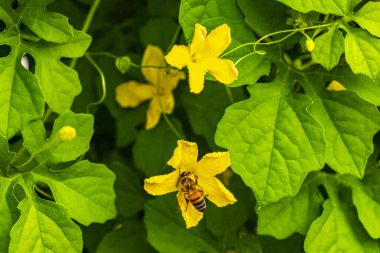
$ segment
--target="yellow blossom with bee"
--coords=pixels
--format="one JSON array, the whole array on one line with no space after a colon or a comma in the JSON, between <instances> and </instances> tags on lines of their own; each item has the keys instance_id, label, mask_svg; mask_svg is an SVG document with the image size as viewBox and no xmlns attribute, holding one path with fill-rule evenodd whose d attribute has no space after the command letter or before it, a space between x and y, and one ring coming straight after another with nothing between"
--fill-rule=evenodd
<instances>
[{"instance_id":1,"label":"yellow blossom with bee","mask_svg":"<svg viewBox=\"0 0 380 253\"><path fill-rule=\"evenodd\" d=\"M180 69L187 66L189 74L189 81L190 91L193 93L200 93L204 87L204 74L209 73L217 79L220 82L224 84L229 84L238 79L238 71L232 61L227 59L220 59L219 57L227 48L231 42L230 28L226 23L214 29L207 36L207 31L205 27L199 24L195 24L194 36L191 43L188 47L181 45L174 45L170 52L165 57L168 64L177 68Z\"/></svg>"},{"instance_id":2,"label":"yellow blossom with bee","mask_svg":"<svg viewBox=\"0 0 380 253\"><path fill-rule=\"evenodd\" d=\"M174 108L175 102L172 91L177 87L179 81L185 78L185 74L180 71L173 73L168 73L168 69L162 68L154 68L157 67L165 67L164 55L161 49L156 46L148 45L144 53L141 65L142 65L142 73L145 79L149 83L142 83L132 80L125 83L121 84L116 87L116 100L121 107L126 108L133 108L150 99L150 101L146 116L146 129L150 129L154 127L158 124L162 113L171 114Z\"/></svg>"},{"instance_id":3,"label":"yellow blossom with bee","mask_svg":"<svg viewBox=\"0 0 380 253\"><path fill-rule=\"evenodd\" d=\"M202 199L205 197L219 207L234 203L237 201L233 195L215 176L226 170L230 165L230 157L229 152L216 152L205 154L199 162L198 159L198 149L196 143L179 140L171 158L167 163L175 169L170 174L155 176L144 180L144 189L149 193L153 195L161 195L173 192L178 191L177 196L179 206L183 217L186 223L187 228L196 226L203 216L203 212L205 208L205 204ZM194 194L193 198L188 195Z\"/></svg>"}]
</instances>

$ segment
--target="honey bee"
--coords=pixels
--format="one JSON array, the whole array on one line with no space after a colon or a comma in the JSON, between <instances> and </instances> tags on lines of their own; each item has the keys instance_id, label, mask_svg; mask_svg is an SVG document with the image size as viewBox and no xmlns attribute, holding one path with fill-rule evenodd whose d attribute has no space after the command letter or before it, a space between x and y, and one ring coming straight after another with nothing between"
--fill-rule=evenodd
<instances>
[{"instance_id":1,"label":"honey bee","mask_svg":"<svg viewBox=\"0 0 380 253\"><path fill-rule=\"evenodd\" d=\"M197 177L190 172L182 172L180 175L179 181L180 185L180 190L184 195L188 205L189 201L199 212L204 212L206 208L206 202L204 196L204 194L202 190L198 189L197 181ZM191 177L195 177L195 180Z\"/></svg>"}]
</instances>

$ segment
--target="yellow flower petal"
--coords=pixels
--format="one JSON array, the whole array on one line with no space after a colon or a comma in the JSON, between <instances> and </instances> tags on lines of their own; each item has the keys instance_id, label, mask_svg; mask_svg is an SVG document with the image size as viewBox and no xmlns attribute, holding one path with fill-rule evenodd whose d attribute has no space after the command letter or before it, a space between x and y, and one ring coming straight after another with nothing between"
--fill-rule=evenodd
<instances>
[{"instance_id":1,"label":"yellow flower petal","mask_svg":"<svg viewBox=\"0 0 380 253\"><path fill-rule=\"evenodd\" d=\"M230 28L227 24L223 24L210 32L208 36L205 39L202 44L199 48L198 52L195 53L195 59L201 60L205 58L210 58L208 57L216 58L224 52L227 48L231 42Z\"/></svg>"},{"instance_id":2,"label":"yellow flower petal","mask_svg":"<svg viewBox=\"0 0 380 253\"><path fill-rule=\"evenodd\" d=\"M188 47L181 45L174 45L170 52L165 56L165 58L168 64L179 69L183 68L183 67L188 65L191 61L191 59L189 49Z\"/></svg>"},{"instance_id":3,"label":"yellow flower petal","mask_svg":"<svg viewBox=\"0 0 380 253\"><path fill-rule=\"evenodd\" d=\"M203 26L197 23L195 26L194 33L192 41L190 45L190 54L193 55L197 53L205 38L206 38L207 32L206 28Z\"/></svg>"},{"instance_id":4,"label":"yellow flower petal","mask_svg":"<svg viewBox=\"0 0 380 253\"><path fill-rule=\"evenodd\" d=\"M175 74L175 70L173 70L167 73L163 70L161 70L161 77L159 85L161 90L164 92L170 92L176 88L180 80L182 80L186 79L186 76L184 72L180 71L177 71Z\"/></svg>"},{"instance_id":5,"label":"yellow flower petal","mask_svg":"<svg viewBox=\"0 0 380 253\"><path fill-rule=\"evenodd\" d=\"M154 176L150 178L144 180L144 188L149 194L154 195L161 195L176 191L178 190L177 185L179 177L179 173L176 170L168 174L156 176Z\"/></svg>"},{"instance_id":6,"label":"yellow flower petal","mask_svg":"<svg viewBox=\"0 0 380 253\"><path fill-rule=\"evenodd\" d=\"M174 167L172 168L179 169L185 171L193 170L195 167L197 162L198 152L197 144L192 142L188 142L183 140L178 140L176 149L174 151L173 155L169 161L167 163L168 165Z\"/></svg>"},{"instance_id":7,"label":"yellow flower petal","mask_svg":"<svg viewBox=\"0 0 380 253\"><path fill-rule=\"evenodd\" d=\"M160 48L156 46L148 45L144 53L141 65L144 66L165 66L164 54ZM157 84L157 80L159 72L160 70L162 73L162 70L157 68L142 68L141 70L144 77L149 83L153 84Z\"/></svg>"},{"instance_id":8,"label":"yellow flower petal","mask_svg":"<svg viewBox=\"0 0 380 253\"><path fill-rule=\"evenodd\" d=\"M209 177L214 176L226 170L230 165L230 157L229 152L212 152L214 153L209 153L202 157L202 158L197 164L195 168L194 173L199 177Z\"/></svg>"},{"instance_id":9,"label":"yellow flower petal","mask_svg":"<svg viewBox=\"0 0 380 253\"><path fill-rule=\"evenodd\" d=\"M194 206L189 202L186 201L186 199L181 191L179 191L177 195L179 207L180 207L182 215L186 223L186 227L189 228L196 226L198 223L203 217L203 213L196 210Z\"/></svg>"},{"instance_id":10,"label":"yellow flower petal","mask_svg":"<svg viewBox=\"0 0 380 253\"><path fill-rule=\"evenodd\" d=\"M116 100L121 107L135 107L142 103L143 102L153 97L154 91L154 87L148 84L141 84L135 81L129 81L129 82L121 84L116 87Z\"/></svg>"},{"instance_id":11,"label":"yellow flower petal","mask_svg":"<svg viewBox=\"0 0 380 253\"><path fill-rule=\"evenodd\" d=\"M210 58L209 58L202 61L203 68L212 75L220 82L224 84L229 84L238 79L238 71L232 61L226 59Z\"/></svg>"},{"instance_id":12,"label":"yellow flower petal","mask_svg":"<svg viewBox=\"0 0 380 253\"><path fill-rule=\"evenodd\" d=\"M161 109L159 104L158 97L156 96L151 99L146 115L146 123L145 128L148 130L154 128L159 122L161 115Z\"/></svg>"},{"instance_id":13,"label":"yellow flower petal","mask_svg":"<svg viewBox=\"0 0 380 253\"><path fill-rule=\"evenodd\" d=\"M235 203L237 201L234 197L232 193L216 178L214 177L206 177L202 176L204 177L198 177L198 184L202 189L204 192L205 196L217 206L220 207L226 206L226 205Z\"/></svg>"},{"instance_id":14,"label":"yellow flower petal","mask_svg":"<svg viewBox=\"0 0 380 253\"><path fill-rule=\"evenodd\" d=\"M161 95L159 96L162 108L162 112L166 114L171 114L174 108L175 102L173 94L170 92L168 92Z\"/></svg>"},{"instance_id":15,"label":"yellow flower petal","mask_svg":"<svg viewBox=\"0 0 380 253\"><path fill-rule=\"evenodd\" d=\"M346 89L342 84L337 81L333 80L334 81L331 81L327 87L327 90L332 91L337 91L346 90Z\"/></svg>"},{"instance_id":16,"label":"yellow flower petal","mask_svg":"<svg viewBox=\"0 0 380 253\"><path fill-rule=\"evenodd\" d=\"M199 93L203 90L204 86L204 79L205 71L202 65L200 64L192 63L188 65L189 75L189 80L190 92L198 94Z\"/></svg>"}]
</instances>

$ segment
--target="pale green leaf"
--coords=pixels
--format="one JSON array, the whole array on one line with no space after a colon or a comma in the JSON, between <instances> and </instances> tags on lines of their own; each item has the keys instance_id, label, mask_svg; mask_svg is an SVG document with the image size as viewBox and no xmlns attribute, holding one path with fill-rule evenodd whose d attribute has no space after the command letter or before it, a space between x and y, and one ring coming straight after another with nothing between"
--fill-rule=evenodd
<instances>
[{"instance_id":1,"label":"pale green leaf","mask_svg":"<svg viewBox=\"0 0 380 253\"><path fill-rule=\"evenodd\" d=\"M186 0L181 2L179 17L179 20L187 40L190 44L193 35L195 23L199 23L203 25L207 28L208 33L218 26L224 24L228 24L231 29L232 42L225 52L225 53L234 48L244 43L251 42L256 40L252 31L247 25L239 7L235 1L207 0ZM261 76L269 74L270 68L270 63L263 56L255 54L245 59L238 64L236 66L239 72L238 80L234 81L230 86L238 86L255 83ZM245 47L224 57L233 61L234 62L251 52L251 48Z\"/></svg>"},{"instance_id":2,"label":"pale green leaf","mask_svg":"<svg viewBox=\"0 0 380 253\"><path fill-rule=\"evenodd\" d=\"M46 162L50 164L53 164L70 161L74 160L84 153L89 149L89 145L93 132L93 124L94 120L92 115L88 114L76 114L70 111L67 111L63 113L55 120L51 137L47 140L31 155L35 156L40 163ZM69 126L74 128L76 132L76 136L70 141L61 141L58 133L60 129L65 126ZM34 138L39 138L38 135ZM36 132L37 135L40 133Z\"/></svg>"},{"instance_id":3,"label":"pale green leaf","mask_svg":"<svg viewBox=\"0 0 380 253\"><path fill-rule=\"evenodd\" d=\"M275 80L272 84L260 84L250 87L251 98L228 107L224 116L218 125L215 140L218 145L228 149L231 155L232 169L239 174L247 185L252 188L259 205L265 205L275 202L284 197L296 195L306 175L311 171L321 169L324 164L324 158L325 146L322 126L306 111L311 102L306 96L287 94L286 84L279 80Z\"/></svg>"},{"instance_id":4,"label":"pale green leaf","mask_svg":"<svg viewBox=\"0 0 380 253\"><path fill-rule=\"evenodd\" d=\"M22 67L20 63L23 52L23 46L17 44L17 38L15 37L2 40L0 33L0 43L4 43L11 45L17 45L13 47L10 55L0 59L0 99L2 102L0 105L0 132L10 138L18 132L25 125L32 120L41 118L44 112L44 104L45 100L37 81L36 77Z\"/></svg>"},{"instance_id":5,"label":"pale green leaf","mask_svg":"<svg viewBox=\"0 0 380 253\"><path fill-rule=\"evenodd\" d=\"M380 71L380 61L378 60L380 57L380 41L378 38L371 36L366 30L355 28L351 28L348 32L345 38L345 51L346 59L352 70L355 74L360 73L364 74L375 80L378 78Z\"/></svg>"},{"instance_id":6,"label":"pale green leaf","mask_svg":"<svg viewBox=\"0 0 380 253\"><path fill-rule=\"evenodd\" d=\"M36 34L46 41L55 42L64 42L70 39L73 35L73 31L72 27L68 24L68 18L60 14L51 12L46 12L46 6L54 0L19 0L18 3L19 3L18 8L15 10L20 13L20 18L19 22L23 23L28 27Z\"/></svg>"},{"instance_id":7,"label":"pale green leaf","mask_svg":"<svg viewBox=\"0 0 380 253\"><path fill-rule=\"evenodd\" d=\"M33 252L37 253L42 252L56 252L58 253L81 252L83 247L81 237L81 230L67 215L67 210L60 205L41 199L36 196L27 195L25 199L20 202L18 207L21 212L20 218L12 229L10 236L11 236L11 241L9 247L9 253L28 252Z\"/></svg>"},{"instance_id":8,"label":"pale green leaf","mask_svg":"<svg viewBox=\"0 0 380 253\"><path fill-rule=\"evenodd\" d=\"M356 206L358 217L360 221L370 236L375 239L380 239L380 227L377 225L380 224L380 218L378 215L380 211L380 174L378 170L374 170L363 178L363 181L358 181L360 180L348 176L342 177L343 183L347 183L352 189L352 199L355 206Z\"/></svg>"},{"instance_id":9,"label":"pale green leaf","mask_svg":"<svg viewBox=\"0 0 380 253\"><path fill-rule=\"evenodd\" d=\"M134 159L136 166L139 170L143 171L145 176L149 177L167 172L167 161L170 159L177 144L178 137L162 118L158 125L154 128L150 130L146 131L141 131L138 135L135 143L132 150ZM180 122L174 118L170 118L174 126L180 133L183 137L182 127Z\"/></svg>"},{"instance_id":10,"label":"pale green leaf","mask_svg":"<svg viewBox=\"0 0 380 253\"><path fill-rule=\"evenodd\" d=\"M84 225L88 225L92 222L97 222L102 223L109 219L113 218L116 214L114 202L115 200L115 194L113 190L113 186L115 179L115 175L104 165L91 163L84 160L64 169L55 171L44 169L39 169L32 172L36 181L41 181L49 185L55 200L59 203L65 206L68 210L68 215Z\"/></svg>"},{"instance_id":11,"label":"pale green leaf","mask_svg":"<svg viewBox=\"0 0 380 253\"><path fill-rule=\"evenodd\" d=\"M321 123L324 126L326 139L326 163L334 170L342 174L347 173L351 174L357 177L363 177L367 160L373 150L372 137L380 128L380 114L376 107L362 99L356 93L349 91L327 91L318 83L318 77L313 75L306 78L304 84L306 94L310 95L314 102L310 111Z\"/></svg>"},{"instance_id":12,"label":"pale green leaf","mask_svg":"<svg viewBox=\"0 0 380 253\"><path fill-rule=\"evenodd\" d=\"M373 35L379 37L380 37L380 3L378 2L367 2L362 8L353 15L352 19L356 22L363 28L367 30Z\"/></svg>"},{"instance_id":13,"label":"pale green leaf","mask_svg":"<svg viewBox=\"0 0 380 253\"><path fill-rule=\"evenodd\" d=\"M5 177L9 175L7 175L8 167L9 169L11 159L14 157L14 153L10 153L9 151L9 147L7 138L1 135L0 136L0 177Z\"/></svg>"},{"instance_id":14,"label":"pale green leaf","mask_svg":"<svg viewBox=\"0 0 380 253\"><path fill-rule=\"evenodd\" d=\"M25 126L29 121L41 118L44 112L44 105L45 101L54 112L62 112L70 108L74 97L80 92L81 88L77 73L72 69L62 63L60 59L62 57L74 58L82 56L90 44L91 38L82 32L76 31L65 42L60 44L41 40L35 41L31 43L24 40L20 31L21 30L19 21L23 12L13 11L7 2L0 2L0 16L5 25L5 29L0 35L0 44L10 46L11 50L8 56L0 58L0 100L4 102L0 106L0 132L10 138ZM21 57L28 53L35 61L36 65L35 76L21 65ZM33 8L39 8L47 2L38 0L27 1L21 1L20 9L28 9L27 13L30 13ZM38 31L41 36L54 37L58 31L48 33L45 26ZM57 20L49 20L50 24L56 24L61 23L62 19ZM40 18L34 13L33 22L30 19L30 24ZM57 35L58 40L62 35ZM38 30L34 25L30 26ZM62 30L66 29L64 24Z\"/></svg>"},{"instance_id":15,"label":"pale green leaf","mask_svg":"<svg viewBox=\"0 0 380 253\"><path fill-rule=\"evenodd\" d=\"M370 253L374 252L378 253L380 251L376 241L371 239L363 228L359 221L357 219L355 209L342 203L335 203L329 198L323 205L324 209L322 215L314 221L309 230L304 245L305 251L310 253L341 252Z\"/></svg>"},{"instance_id":16,"label":"pale green leaf","mask_svg":"<svg viewBox=\"0 0 380 253\"><path fill-rule=\"evenodd\" d=\"M80 80L76 71L62 63L60 59L61 57L74 58L81 57L89 46L91 42L91 37L83 32L75 31L73 37L68 40L64 44L60 44L43 42L31 45L29 49L36 62L36 76L38 77L41 88L45 96L46 102L53 111L60 113L69 109L73 102L74 97L80 93L81 89Z\"/></svg>"},{"instance_id":17,"label":"pale green leaf","mask_svg":"<svg viewBox=\"0 0 380 253\"><path fill-rule=\"evenodd\" d=\"M350 68L344 67L336 67L329 73L331 76L331 80L335 80L339 81L343 86L349 90L353 91L359 95L363 99L377 106L380 106L380 83L376 82L368 77L362 74L353 74Z\"/></svg>"},{"instance_id":18,"label":"pale green leaf","mask_svg":"<svg viewBox=\"0 0 380 253\"><path fill-rule=\"evenodd\" d=\"M11 180L7 179L3 177L0 177L0 252L7 252L10 240L10 232L13 225L12 215L12 211L10 208L7 198L10 192L9 189L10 183L11 185Z\"/></svg>"},{"instance_id":19,"label":"pale green leaf","mask_svg":"<svg viewBox=\"0 0 380 253\"><path fill-rule=\"evenodd\" d=\"M311 224L320 214L320 207L324 200L321 194L318 190L318 178L316 174L312 174L306 179L297 195L289 198L284 198L277 202L264 207L258 210L258 226L257 228L258 234L270 235L278 239L283 239L288 237L292 234L297 232L304 235L306 234Z\"/></svg>"},{"instance_id":20,"label":"pale green leaf","mask_svg":"<svg viewBox=\"0 0 380 253\"><path fill-rule=\"evenodd\" d=\"M344 39L342 33L337 29L337 25L336 25L329 28L328 32L325 33L318 37L314 40L315 48L311 53L314 62L321 64L325 69L330 70L338 64L341 55L344 51Z\"/></svg>"},{"instance_id":21,"label":"pale green leaf","mask_svg":"<svg viewBox=\"0 0 380 253\"><path fill-rule=\"evenodd\" d=\"M43 144L46 140L46 133L45 128L42 121L40 120L34 120L36 121L32 121L22 129L23 142L23 146L30 152L28 153L32 153L39 149Z\"/></svg>"},{"instance_id":22,"label":"pale green leaf","mask_svg":"<svg viewBox=\"0 0 380 253\"><path fill-rule=\"evenodd\" d=\"M311 11L315 11L326 14L333 14L343 16L350 13L357 4L360 3L360 0L304 0L277 0L300 12L306 13Z\"/></svg>"}]
</instances>

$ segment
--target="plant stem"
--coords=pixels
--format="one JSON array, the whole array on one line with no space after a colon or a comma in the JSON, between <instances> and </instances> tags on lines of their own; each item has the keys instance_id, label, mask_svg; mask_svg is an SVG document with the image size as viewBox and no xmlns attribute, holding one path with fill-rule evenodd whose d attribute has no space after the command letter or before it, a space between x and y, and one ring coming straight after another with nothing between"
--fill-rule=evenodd
<instances>
[{"instance_id":1,"label":"plant stem","mask_svg":"<svg viewBox=\"0 0 380 253\"><path fill-rule=\"evenodd\" d=\"M298 28L283 30L274 32L266 35L254 42L249 42L241 45L233 49L232 49L221 56L221 58L226 56L227 55L232 53L241 48L246 46L253 45L254 47L254 52L257 45L269 45L281 42L294 34L300 31L303 31L312 29L328 27L332 25L334 23L327 23L329 24L325 24L313 26L302 28ZM278 40L267 42L260 42L271 36L278 35L276 34L281 34L284 33L289 33L289 34Z\"/></svg>"},{"instance_id":2,"label":"plant stem","mask_svg":"<svg viewBox=\"0 0 380 253\"><path fill-rule=\"evenodd\" d=\"M229 87L225 85L225 87L226 93L230 102L230 104L233 104L235 101L232 93L230 87Z\"/></svg>"},{"instance_id":3,"label":"plant stem","mask_svg":"<svg viewBox=\"0 0 380 253\"><path fill-rule=\"evenodd\" d=\"M178 25L176 30L170 43L166 51L167 54L173 46L177 40L180 32L181 31L181 27L182 26Z\"/></svg>"},{"instance_id":4,"label":"plant stem","mask_svg":"<svg viewBox=\"0 0 380 253\"><path fill-rule=\"evenodd\" d=\"M93 18L96 11L101 1L102 0L94 0L90 9L86 17L85 21L81 30L81 31L86 33L88 30ZM77 61L78 58L73 58L70 63L69 66L69 67L74 69L76 65Z\"/></svg>"},{"instance_id":5,"label":"plant stem","mask_svg":"<svg viewBox=\"0 0 380 253\"><path fill-rule=\"evenodd\" d=\"M101 104L104 100L106 96L106 83L104 74L101 69L91 57L90 55L86 53L85 56L86 58L93 66L98 72L101 78L102 88L102 96L98 101L94 102L88 104L86 109L87 111L87 113L89 113L89 109L91 106L95 106Z\"/></svg>"}]
</instances>

